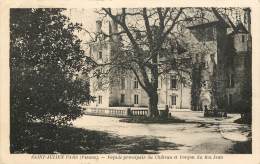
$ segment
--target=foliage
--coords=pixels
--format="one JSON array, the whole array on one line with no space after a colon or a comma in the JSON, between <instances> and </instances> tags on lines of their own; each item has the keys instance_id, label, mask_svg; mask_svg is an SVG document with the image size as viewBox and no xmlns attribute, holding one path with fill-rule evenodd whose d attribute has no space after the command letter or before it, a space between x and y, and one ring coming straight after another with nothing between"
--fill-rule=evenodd
<instances>
[{"instance_id":1,"label":"foliage","mask_svg":"<svg viewBox=\"0 0 260 164\"><path fill-rule=\"evenodd\" d=\"M81 40L78 39L74 32L81 30L81 25L70 23L68 18L62 14L63 9L10 9L10 70L11 84L10 88L11 98L11 121L12 125L18 125L25 122L36 121L59 124L66 124L80 116L83 111L79 105L90 100L89 89L89 85L86 79L87 75L84 69L87 62L84 52L81 48Z\"/></svg>"}]
</instances>

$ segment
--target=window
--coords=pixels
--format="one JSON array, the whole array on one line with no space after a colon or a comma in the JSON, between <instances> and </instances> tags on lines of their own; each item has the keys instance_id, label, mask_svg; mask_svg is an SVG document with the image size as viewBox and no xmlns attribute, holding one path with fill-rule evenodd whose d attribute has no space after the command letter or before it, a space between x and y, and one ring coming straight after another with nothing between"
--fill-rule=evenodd
<instances>
[{"instance_id":1,"label":"window","mask_svg":"<svg viewBox=\"0 0 260 164\"><path fill-rule=\"evenodd\" d=\"M229 76L228 83L228 87L234 87L235 86L234 75L235 74L230 74Z\"/></svg>"},{"instance_id":2,"label":"window","mask_svg":"<svg viewBox=\"0 0 260 164\"><path fill-rule=\"evenodd\" d=\"M176 97L177 96L173 95L171 97L171 105L176 105Z\"/></svg>"},{"instance_id":3,"label":"window","mask_svg":"<svg viewBox=\"0 0 260 164\"><path fill-rule=\"evenodd\" d=\"M138 89L138 81L136 77L134 80L134 89Z\"/></svg>"},{"instance_id":4,"label":"window","mask_svg":"<svg viewBox=\"0 0 260 164\"><path fill-rule=\"evenodd\" d=\"M98 90L102 89L102 81L98 76L97 81L97 88Z\"/></svg>"},{"instance_id":5,"label":"window","mask_svg":"<svg viewBox=\"0 0 260 164\"><path fill-rule=\"evenodd\" d=\"M92 46L90 46L90 50L89 51L91 57L92 54Z\"/></svg>"},{"instance_id":6,"label":"window","mask_svg":"<svg viewBox=\"0 0 260 164\"><path fill-rule=\"evenodd\" d=\"M242 42L245 42L245 37L246 36L242 35Z\"/></svg>"},{"instance_id":7,"label":"window","mask_svg":"<svg viewBox=\"0 0 260 164\"><path fill-rule=\"evenodd\" d=\"M231 105L232 105L232 94L229 94L228 99L228 104Z\"/></svg>"},{"instance_id":8,"label":"window","mask_svg":"<svg viewBox=\"0 0 260 164\"><path fill-rule=\"evenodd\" d=\"M163 84L163 78L161 76L160 80L161 84L160 82L160 88L162 88Z\"/></svg>"},{"instance_id":9,"label":"window","mask_svg":"<svg viewBox=\"0 0 260 164\"><path fill-rule=\"evenodd\" d=\"M205 63L205 69L209 68L209 62L207 60Z\"/></svg>"},{"instance_id":10,"label":"window","mask_svg":"<svg viewBox=\"0 0 260 164\"><path fill-rule=\"evenodd\" d=\"M98 59L102 59L102 51L99 51L98 54Z\"/></svg>"},{"instance_id":11,"label":"window","mask_svg":"<svg viewBox=\"0 0 260 164\"><path fill-rule=\"evenodd\" d=\"M230 79L231 83L231 85L230 83L231 87L234 87L235 83L234 78L234 74L231 75L231 81Z\"/></svg>"},{"instance_id":12,"label":"window","mask_svg":"<svg viewBox=\"0 0 260 164\"><path fill-rule=\"evenodd\" d=\"M102 96L98 96L98 104L102 104Z\"/></svg>"},{"instance_id":13,"label":"window","mask_svg":"<svg viewBox=\"0 0 260 164\"><path fill-rule=\"evenodd\" d=\"M196 64L199 60L199 54L194 55L196 56L195 58L196 60Z\"/></svg>"},{"instance_id":14,"label":"window","mask_svg":"<svg viewBox=\"0 0 260 164\"><path fill-rule=\"evenodd\" d=\"M134 104L138 104L138 95L134 95Z\"/></svg>"},{"instance_id":15,"label":"window","mask_svg":"<svg viewBox=\"0 0 260 164\"><path fill-rule=\"evenodd\" d=\"M123 76L121 79L121 89L125 89L125 78Z\"/></svg>"},{"instance_id":16,"label":"window","mask_svg":"<svg viewBox=\"0 0 260 164\"><path fill-rule=\"evenodd\" d=\"M177 87L177 79L173 76L171 76L170 85L171 90L172 89L176 89Z\"/></svg>"},{"instance_id":17,"label":"window","mask_svg":"<svg viewBox=\"0 0 260 164\"><path fill-rule=\"evenodd\" d=\"M125 95L123 94L121 94L121 99L120 100L121 104L124 104L125 102Z\"/></svg>"}]
</instances>

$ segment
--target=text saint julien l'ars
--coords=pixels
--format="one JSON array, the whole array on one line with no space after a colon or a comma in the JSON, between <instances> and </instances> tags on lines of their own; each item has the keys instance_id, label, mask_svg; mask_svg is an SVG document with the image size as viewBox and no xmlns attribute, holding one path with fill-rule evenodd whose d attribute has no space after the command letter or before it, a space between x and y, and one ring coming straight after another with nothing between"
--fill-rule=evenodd
<instances>
[{"instance_id":1,"label":"text saint julien l'ars","mask_svg":"<svg viewBox=\"0 0 260 164\"><path fill-rule=\"evenodd\" d=\"M31 158L34 159L98 159L98 156L96 155L78 155L80 156L76 155L65 155L59 154L55 155L57 154L53 155L44 155L39 154L35 155L32 155Z\"/></svg>"}]
</instances>

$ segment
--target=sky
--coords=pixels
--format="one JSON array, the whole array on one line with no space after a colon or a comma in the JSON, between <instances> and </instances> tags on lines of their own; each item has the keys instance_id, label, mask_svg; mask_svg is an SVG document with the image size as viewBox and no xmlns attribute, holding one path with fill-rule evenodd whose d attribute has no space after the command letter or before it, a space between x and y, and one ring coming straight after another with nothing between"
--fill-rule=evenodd
<instances>
[{"instance_id":1,"label":"sky","mask_svg":"<svg viewBox=\"0 0 260 164\"><path fill-rule=\"evenodd\" d=\"M82 27L85 29L86 29L91 32L95 32L96 28L96 19L97 21L99 19L99 15L96 13L94 12L98 9L92 8L81 8L83 9L77 8L70 8L72 9L68 9L63 13L70 18L71 22L76 23L82 23ZM77 34L81 40L85 43L89 40L90 40L90 38L88 33L84 31L81 32ZM235 22L237 15L236 13L233 13L232 16L229 13L231 21ZM239 13L241 15L240 19L243 21L243 12ZM107 25L103 24L103 27ZM107 28L103 28L102 30L106 29ZM241 10L242 12L242 9Z\"/></svg>"},{"instance_id":2,"label":"sky","mask_svg":"<svg viewBox=\"0 0 260 164\"><path fill-rule=\"evenodd\" d=\"M96 27L96 21L98 17L98 15L99 14L95 13L95 9L68 9L63 13L70 18L71 22L76 23L82 23L82 27L88 30L89 31L94 32ZM79 36L81 40L86 41L90 38L89 37L87 33L83 31L77 36Z\"/></svg>"}]
</instances>

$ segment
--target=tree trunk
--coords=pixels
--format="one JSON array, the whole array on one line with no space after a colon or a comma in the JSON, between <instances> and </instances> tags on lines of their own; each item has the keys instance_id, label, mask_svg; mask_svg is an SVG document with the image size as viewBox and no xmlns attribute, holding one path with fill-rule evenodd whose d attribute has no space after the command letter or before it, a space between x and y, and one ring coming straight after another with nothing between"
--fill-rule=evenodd
<instances>
[{"instance_id":1,"label":"tree trunk","mask_svg":"<svg viewBox=\"0 0 260 164\"><path fill-rule=\"evenodd\" d=\"M157 117L159 116L158 105L158 93L156 92L147 96L149 96L149 102L148 113L148 117Z\"/></svg>"}]
</instances>

